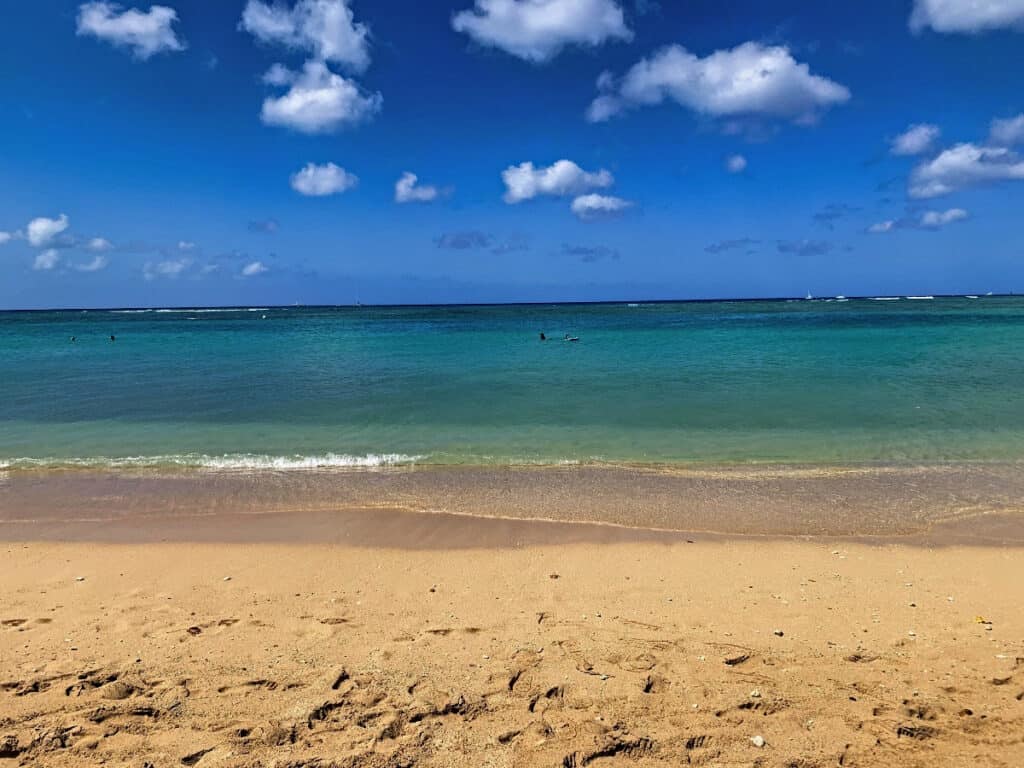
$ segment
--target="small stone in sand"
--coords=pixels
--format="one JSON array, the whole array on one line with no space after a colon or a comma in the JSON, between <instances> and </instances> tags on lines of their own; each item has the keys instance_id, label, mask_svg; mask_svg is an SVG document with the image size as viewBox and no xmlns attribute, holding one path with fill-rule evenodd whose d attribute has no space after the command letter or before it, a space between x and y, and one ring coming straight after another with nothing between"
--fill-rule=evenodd
<instances>
[{"instance_id":1,"label":"small stone in sand","mask_svg":"<svg viewBox=\"0 0 1024 768\"><path fill-rule=\"evenodd\" d=\"M761 697L761 694L759 690L756 689L750 692L750 697L755 699Z\"/></svg>"},{"instance_id":2,"label":"small stone in sand","mask_svg":"<svg viewBox=\"0 0 1024 768\"><path fill-rule=\"evenodd\" d=\"M752 745L758 748L763 748L765 745L765 739L760 735L756 735L750 739Z\"/></svg>"},{"instance_id":3,"label":"small stone in sand","mask_svg":"<svg viewBox=\"0 0 1024 768\"><path fill-rule=\"evenodd\" d=\"M223 577L222 581L226 582L231 581L232 576L227 576Z\"/></svg>"},{"instance_id":4,"label":"small stone in sand","mask_svg":"<svg viewBox=\"0 0 1024 768\"><path fill-rule=\"evenodd\" d=\"M784 635L784 631L780 629L775 629L773 632L774 635L778 637L783 637Z\"/></svg>"},{"instance_id":5,"label":"small stone in sand","mask_svg":"<svg viewBox=\"0 0 1024 768\"><path fill-rule=\"evenodd\" d=\"M553 580L559 579L560 577L558 573L553 573L549 575L549 578Z\"/></svg>"},{"instance_id":6,"label":"small stone in sand","mask_svg":"<svg viewBox=\"0 0 1024 768\"><path fill-rule=\"evenodd\" d=\"M76 583L77 582L81 582L85 581L85 577L83 576L79 576L75 578Z\"/></svg>"}]
</instances>

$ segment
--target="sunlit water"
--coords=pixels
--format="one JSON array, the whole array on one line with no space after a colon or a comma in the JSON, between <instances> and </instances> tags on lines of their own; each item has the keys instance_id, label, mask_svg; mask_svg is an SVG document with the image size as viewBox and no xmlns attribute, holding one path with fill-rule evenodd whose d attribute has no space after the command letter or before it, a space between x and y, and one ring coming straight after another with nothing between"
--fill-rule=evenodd
<instances>
[{"instance_id":1,"label":"sunlit water","mask_svg":"<svg viewBox=\"0 0 1024 768\"><path fill-rule=\"evenodd\" d=\"M392 463L473 464L587 462L921 462L1024 459L1024 299L986 297L909 301L824 301L476 307L117 311L0 313L0 468L76 465L168 465L233 467L373 466Z\"/></svg>"}]
</instances>

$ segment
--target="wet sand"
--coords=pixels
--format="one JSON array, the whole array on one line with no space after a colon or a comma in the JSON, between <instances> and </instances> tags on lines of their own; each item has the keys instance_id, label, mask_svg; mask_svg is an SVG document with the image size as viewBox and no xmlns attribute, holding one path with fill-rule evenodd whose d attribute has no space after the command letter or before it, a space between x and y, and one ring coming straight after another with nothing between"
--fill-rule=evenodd
<instances>
[{"instance_id":1,"label":"wet sand","mask_svg":"<svg viewBox=\"0 0 1024 768\"><path fill-rule=\"evenodd\" d=\"M10 540L189 541L284 541L331 542L377 546L499 546L574 541L634 541L637 529L664 532L666 542L694 533L759 536L816 536L882 539L915 537L930 542L1024 544L1024 464L959 464L955 465L831 467L749 466L670 468L587 465L564 467L425 467L348 471L130 473L81 471L0 473L0 538ZM549 526L517 525L515 521L547 521ZM576 527L565 523L603 524Z\"/></svg>"}]
</instances>

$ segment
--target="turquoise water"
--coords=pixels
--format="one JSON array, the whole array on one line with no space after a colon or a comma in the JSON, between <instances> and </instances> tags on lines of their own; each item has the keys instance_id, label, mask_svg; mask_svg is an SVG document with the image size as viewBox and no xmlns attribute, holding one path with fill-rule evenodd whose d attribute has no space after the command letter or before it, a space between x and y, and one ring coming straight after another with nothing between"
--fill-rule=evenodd
<instances>
[{"instance_id":1,"label":"turquoise water","mask_svg":"<svg viewBox=\"0 0 1024 768\"><path fill-rule=\"evenodd\" d=\"M0 313L0 468L103 464L286 467L404 463L707 462L758 461L838 463L1024 459L1024 299L984 297L911 301L823 301L414 308L256 308L248 310L193 310ZM561 341L565 332L579 335L579 343Z\"/></svg>"}]
</instances>

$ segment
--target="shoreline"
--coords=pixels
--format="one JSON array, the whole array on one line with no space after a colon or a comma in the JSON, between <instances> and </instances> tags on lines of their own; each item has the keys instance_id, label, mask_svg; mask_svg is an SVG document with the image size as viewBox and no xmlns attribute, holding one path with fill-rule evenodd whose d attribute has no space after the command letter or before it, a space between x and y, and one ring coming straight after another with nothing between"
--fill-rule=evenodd
<instances>
[{"instance_id":1,"label":"shoreline","mask_svg":"<svg viewBox=\"0 0 1024 768\"><path fill-rule=\"evenodd\" d=\"M351 470L268 472L37 471L0 473L0 540L331 542L365 546L422 547L425 541L435 548L498 547L574 542L684 541L688 538L827 539L884 543L1024 545L1024 475L1016 463L956 464L922 466L720 465L699 468L586 465L547 467L399 467Z\"/></svg>"}]
</instances>

